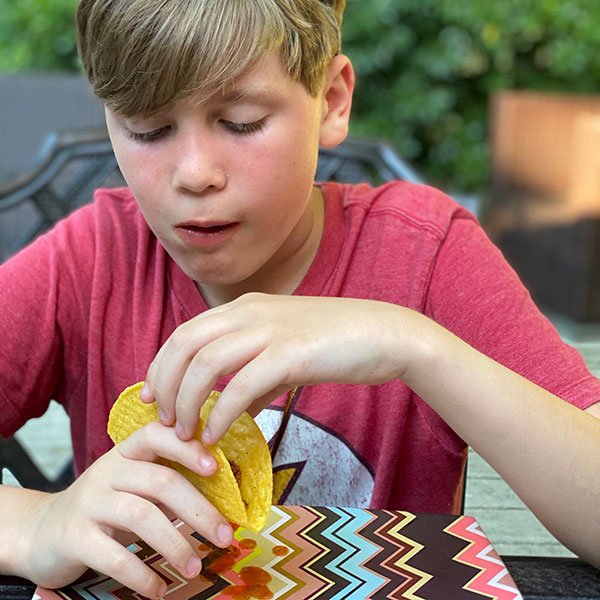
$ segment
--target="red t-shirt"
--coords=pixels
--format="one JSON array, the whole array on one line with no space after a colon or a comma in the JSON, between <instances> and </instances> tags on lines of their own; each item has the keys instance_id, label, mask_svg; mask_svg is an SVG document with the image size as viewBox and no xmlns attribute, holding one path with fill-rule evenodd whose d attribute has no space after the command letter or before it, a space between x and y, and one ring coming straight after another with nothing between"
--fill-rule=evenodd
<instances>
[{"instance_id":1,"label":"red t-shirt","mask_svg":"<svg viewBox=\"0 0 600 600\"><path fill-rule=\"evenodd\" d=\"M79 473L113 445L106 434L107 415L121 389L144 378L149 363L174 328L208 308L194 284L169 257L145 224L129 189L98 190L94 203L77 211L0 268L0 434L10 435L30 418L42 415L53 397L63 404L70 416L76 469ZM563 343L547 320L537 311L519 280L469 213L435 189L398 182L373 189L365 185L322 184L326 203L325 226L317 257L295 293L299 295L371 298L406 306L424 313L479 350L582 409L600 400L600 382L589 373L577 352ZM433 512L456 512L460 505L460 481L465 459L465 443L418 397L398 380L380 386L330 384L306 387L300 393L273 462L281 503L378 507ZM258 422L268 439L275 434L281 419L281 399L259 415Z\"/></svg>"}]
</instances>

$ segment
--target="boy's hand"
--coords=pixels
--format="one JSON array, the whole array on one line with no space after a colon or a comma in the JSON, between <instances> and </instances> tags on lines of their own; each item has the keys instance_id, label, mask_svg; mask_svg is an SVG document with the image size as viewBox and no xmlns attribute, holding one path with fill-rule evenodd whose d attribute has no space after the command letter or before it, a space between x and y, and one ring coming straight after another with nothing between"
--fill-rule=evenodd
<instances>
[{"instance_id":1,"label":"boy's hand","mask_svg":"<svg viewBox=\"0 0 600 600\"><path fill-rule=\"evenodd\" d=\"M140 538L162 555L186 578L197 576L202 566L194 550L159 506L171 512L216 545L224 548L232 541L232 532L228 523L188 480L172 469L153 463L159 456L176 461L202 475L211 475L217 467L210 453L197 441L183 442L176 437L173 430L153 422L138 431L98 460L65 491L48 496L43 508L32 520L30 544L27 554L28 577L44 587L59 587L74 581L90 567L113 578L144 596L151 598L163 597L166 588L161 578L123 545L115 540L128 538L127 543Z\"/></svg>"},{"instance_id":2,"label":"boy's hand","mask_svg":"<svg viewBox=\"0 0 600 600\"><path fill-rule=\"evenodd\" d=\"M199 410L219 377L237 371L217 401L203 434L205 443L214 443L224 434L235 418L245 410L255 414L279 395L296 386L328 382L376 384L401 376L412 354L405 341L415 338L406 334L417 313L382 302L341 298L324 298L247 294L234 301L205 312L179 327L162 347L149 369L141 398L147 402L157 400L162 423L170 425L177 421L176 433L182 439L190 439L197 426Z\"/></svg>"}]
</instances>

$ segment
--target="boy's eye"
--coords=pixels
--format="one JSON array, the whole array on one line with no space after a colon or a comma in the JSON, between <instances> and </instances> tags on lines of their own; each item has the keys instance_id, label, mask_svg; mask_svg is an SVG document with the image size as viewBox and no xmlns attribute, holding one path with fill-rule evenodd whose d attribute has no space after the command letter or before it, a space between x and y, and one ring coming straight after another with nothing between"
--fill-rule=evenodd
<instances>
[{"instance_id":1,"label":"boy's eye","mask_svg":"<svg viewBox=\"0 0 600 600\"><path fill-rule=\"evenodd\" d=\"M243 123L225 120L221 120L221 123L229 130L235 133L244 134L250 134L262 130L265 122L265 118L259 120L251 122L243 122Z\"/></svg>"},{"instance_id":2,"label":"boy's eye","mask_svg":"<svg viewBox=\"0 0 600 600\"><path fill-rule=\"evenodd\" d=\"M137 142L144 143L148 143L153 142L161 138L168 132L169 128L170 127L166 126L147 132L140 133L129 130L127 130L127 134L129 138Z\"/></svg>"}]
</instances>

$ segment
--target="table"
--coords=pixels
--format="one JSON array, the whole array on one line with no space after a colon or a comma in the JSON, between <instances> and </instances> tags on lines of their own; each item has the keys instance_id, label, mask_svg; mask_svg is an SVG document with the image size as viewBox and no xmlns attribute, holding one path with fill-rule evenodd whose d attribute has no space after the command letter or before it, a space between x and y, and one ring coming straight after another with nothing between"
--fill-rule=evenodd
<instances>
[{"instance_id":1,"label":"table","mask_svg":"<svg viewBox=\"0 0 600 600\"><path fill-rule=\"evenodd\" d=\"M600 572L582 561L570 558L555 558L512 556L503 556L502 558L523 594L524 600L600 600ZM35 585L29 581L15 577L5 576L0 576L0 600L31 600Z\"/></svg>"},{"instance_id":2,"label":"table","mask_svg":"<svg viewBox=\"0 0 600 600\"><path fill-rule=\"evenodd\" d=\"M600 571L578 559L572 558L551 558L520 556L502 556L504 563L513 577L525 600L595 600L600 599Z\"/></svg>"},{"instance_id":3,"label":"table","mask_svg":"<svg viewBox=\"0 0 600 600\"><path fill-rule=\"evenodd\" d=\"M308 596L321 598L344 597L360 600L366 598L407 597L431 600L476 600L484 597L516 600L522 596L526 600L600 600L600 571L575 558L551 558L508 556L499 557L474 518L466 515L418 514L402 511L330 507L272 506L264 530L257 534L240 527L231 546L225 549L215 547L180 520L173 521L180 532L198 551L205 566L200 576L186 582L174 576L169 564L141 539L128 547L167 582L171 600L186 600L191 597L215 597L253 588L250 576L260 572L263 586L275 597L282 596L302 600ZM60 600L66 598L105 597L108 589L118 598L131 598L131 591L102 574L88 571L78 581L75 587L64 588L59 594L50 590L38 590L44 600ZM33 583L13 577L0 577L0 600L30 600L36 588Z\"/></svg>"}]
</instances>

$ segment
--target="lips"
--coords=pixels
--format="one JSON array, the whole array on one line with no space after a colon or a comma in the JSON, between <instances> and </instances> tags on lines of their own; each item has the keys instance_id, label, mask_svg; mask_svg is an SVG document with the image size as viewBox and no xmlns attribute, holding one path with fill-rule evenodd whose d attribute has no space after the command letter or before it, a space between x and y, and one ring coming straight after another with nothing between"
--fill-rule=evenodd
<instances>
[{"instance_id":1,"label":"lips","mask_svg":"<svg viewBox=\"0 0 600 600\"><path fill-rule=\"evenodd\" d=\"M207 222L184 222L176 225L175 229L179 237L186 243L194 246L203 247L216 245L221 243L228 239L237 228L239 224L236 222L219 222L215 221Z\"/></svg>"}]
</instances>

